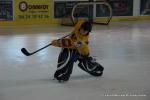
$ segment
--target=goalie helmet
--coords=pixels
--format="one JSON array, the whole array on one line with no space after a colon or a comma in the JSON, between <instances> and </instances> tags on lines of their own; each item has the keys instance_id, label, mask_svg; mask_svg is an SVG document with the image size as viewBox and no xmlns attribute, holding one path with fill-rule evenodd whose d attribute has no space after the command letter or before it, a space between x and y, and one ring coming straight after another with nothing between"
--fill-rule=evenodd
<instances>
[{"instance_id":1,"label":"goalie helmet","mask_svg":"<svg viewBox=\"0 0 150 100\"><path fill-rule=\"evenodd\" d=\"M87 21L83 23L80 28L82 28L86 31L91 32L92 28L92 24L89 22Z\"/></svg>"}]
</instances>

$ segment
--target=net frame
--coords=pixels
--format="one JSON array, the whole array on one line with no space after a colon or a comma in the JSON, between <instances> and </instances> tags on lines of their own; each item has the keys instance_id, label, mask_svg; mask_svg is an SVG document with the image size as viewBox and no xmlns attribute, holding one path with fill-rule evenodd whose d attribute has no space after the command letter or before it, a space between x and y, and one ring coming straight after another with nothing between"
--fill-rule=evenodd
<instances>
[{"instance_id":1,"label":"net frame","mask_svg":"<svg viewBox=\"0 0 150 100\"><path fill-rule=\"evenodd\" d=\"M88 18L87 16L88 19L85 20L88 20L95 24L108 25L110 22L112 18L112 9L109 3L101 1L95 1L93 2L80 2L73 6L72 10L71 15L67 15L69 16L65 19L67 20L69 18L71 22L70 24L64 23L63 22L64 22L64 18L62 18L62 23L61 22L62 25L73 26L79 21L77 20L83 19L80 17L75 17L75 12L77 8L78 10L78 7L85 6L90 6L88 7L93 6L94 8L94 5L104 5L108 7L109 11L109 15L107 17L103 17L97 18L96 19L103 19L103 22L95 20L94 19L96 18L93 18L94 17L92 13L92 20L91 17L90 19L88 15L87 14Z\"/></svg>"}]
</instances>

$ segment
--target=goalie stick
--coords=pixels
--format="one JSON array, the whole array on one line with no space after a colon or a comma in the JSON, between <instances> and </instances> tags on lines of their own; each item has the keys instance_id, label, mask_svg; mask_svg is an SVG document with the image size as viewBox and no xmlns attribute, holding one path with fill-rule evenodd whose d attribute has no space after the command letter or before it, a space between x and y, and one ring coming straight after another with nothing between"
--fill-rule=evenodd
<instances>
[{"instance_id":1,"label":"goalie stick","mask_svg":"<svg viewBox=\"0 0 150 100\"><path fill-rule=\"evenodd\" d=\"M24 55L29 56L30 56L46 48L52 45L51 43L47 45L33 52L32 53L28 52L26 48L21 48L21 51ZM65 38L70 35L72 34L69 34L61 38L60 39L64 38ZM59 39L58 39L58 40L59 40Z\"/></svg>"}]
</instances>

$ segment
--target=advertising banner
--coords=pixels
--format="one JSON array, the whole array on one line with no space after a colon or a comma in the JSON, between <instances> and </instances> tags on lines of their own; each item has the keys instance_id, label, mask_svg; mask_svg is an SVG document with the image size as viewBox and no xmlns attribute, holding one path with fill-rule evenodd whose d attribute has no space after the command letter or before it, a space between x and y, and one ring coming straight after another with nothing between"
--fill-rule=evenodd
<instances>
[{"instance_id":1,"label":"advertising banner","mask_svg":"<svg viewBox=\"0 0 150 100\"><path fill-rule=\"evenodd\" d=\"M13 20L13 5L12 7L13 3L12 0L0 0L0 20L8 21L9 20Z\"/></svg>"},{"instance_id":2,"label":"advertising banner","mask_svg":"<svg viewBox=\"0 0 150 100\"><path fill-rule=\"evenodd\" d=\"M141 15L150 15L150 0L141 0L141 7L140 11Z\"/></svg>"},{"instance_id":3,"label":"advertising banner","mask_svg":"<svg viewBox=\"0 0 150 100\"><path fill-rule=\"evenodd\" d=\"M50 0L22 0L24 1L20 0L15 0L14 3L14 19L17 20L45 20L50 19L51 15L50 17L51 11L51 5Z\"/></svg>"},{"instance_id":4,"label":"advertising banner","mask_svg":"<svg viewBox=\"0 0 150 100\"><path fill-rule=\"evenodd\" d=\"M133 0L107 0L112 7L113 12L113 16L133 16Z\"/></svg>"},{"instance_id":5,"label":"advertising banner","mask_svg":"<svg viewBox=\"0 0 150 100\"><path fill-rule=\"evenodd\" d=\"M55 1L54 6L54 17L57 18L67 17L70 16L73 8L77 3L85 2L85 0L83 1ZM76 10L75 9L76 15L74 16L78 15L76 16L81 17L88 16L91 11L92 11L92 6L91 8L88 6L78 6Z\"/></svg>"},{"instance_id":6,"label":"advertising banner","mask_svg":"<svg viewBox=\"0 0 150 100\"><path fill-rule=\"evenodd\" d=\"M55 18L59 18L66 17L71 14L71 13L73 6L77 4L79 2L75 1L69 1L71 2L67 1L55 1L54 6L54 16Z\"/></svg>"}]
</instances>

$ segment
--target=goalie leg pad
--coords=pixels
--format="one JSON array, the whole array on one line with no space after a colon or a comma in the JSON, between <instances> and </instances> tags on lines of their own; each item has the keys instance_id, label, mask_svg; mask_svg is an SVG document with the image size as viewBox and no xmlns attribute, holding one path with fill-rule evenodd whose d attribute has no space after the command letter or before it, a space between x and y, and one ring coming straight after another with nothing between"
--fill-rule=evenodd
<instances>
[{"instance_id":1,"label":"goalie leg pad","mask_svg":"<svg viewBox=\"0 0 150 100\"><path fill-rule=\"evenodd\" d=\"M97 62L91 57L85 57L87 58L83 57L85 58L79 60L79 64L78 65L81 69L94 76L102 76L104 68L104 67Z\"/></svg>"},{"instance_id":2,"label":"goalie leg pad","mask_svg":"<svg viewBox=\"0 0 150 100\"><path fill-rule=\"evenodd\" d=\"M76 54L75 56L76 52L75 54L76 51L72 49L69 49L63 48L59 56L58 61L57 69L54 75L54 79L55 78L58 80L68 81L72 72L73 66L74 63L76 59L75 60L76 56L75 58Z\"/></svg>"}]
</instances>

